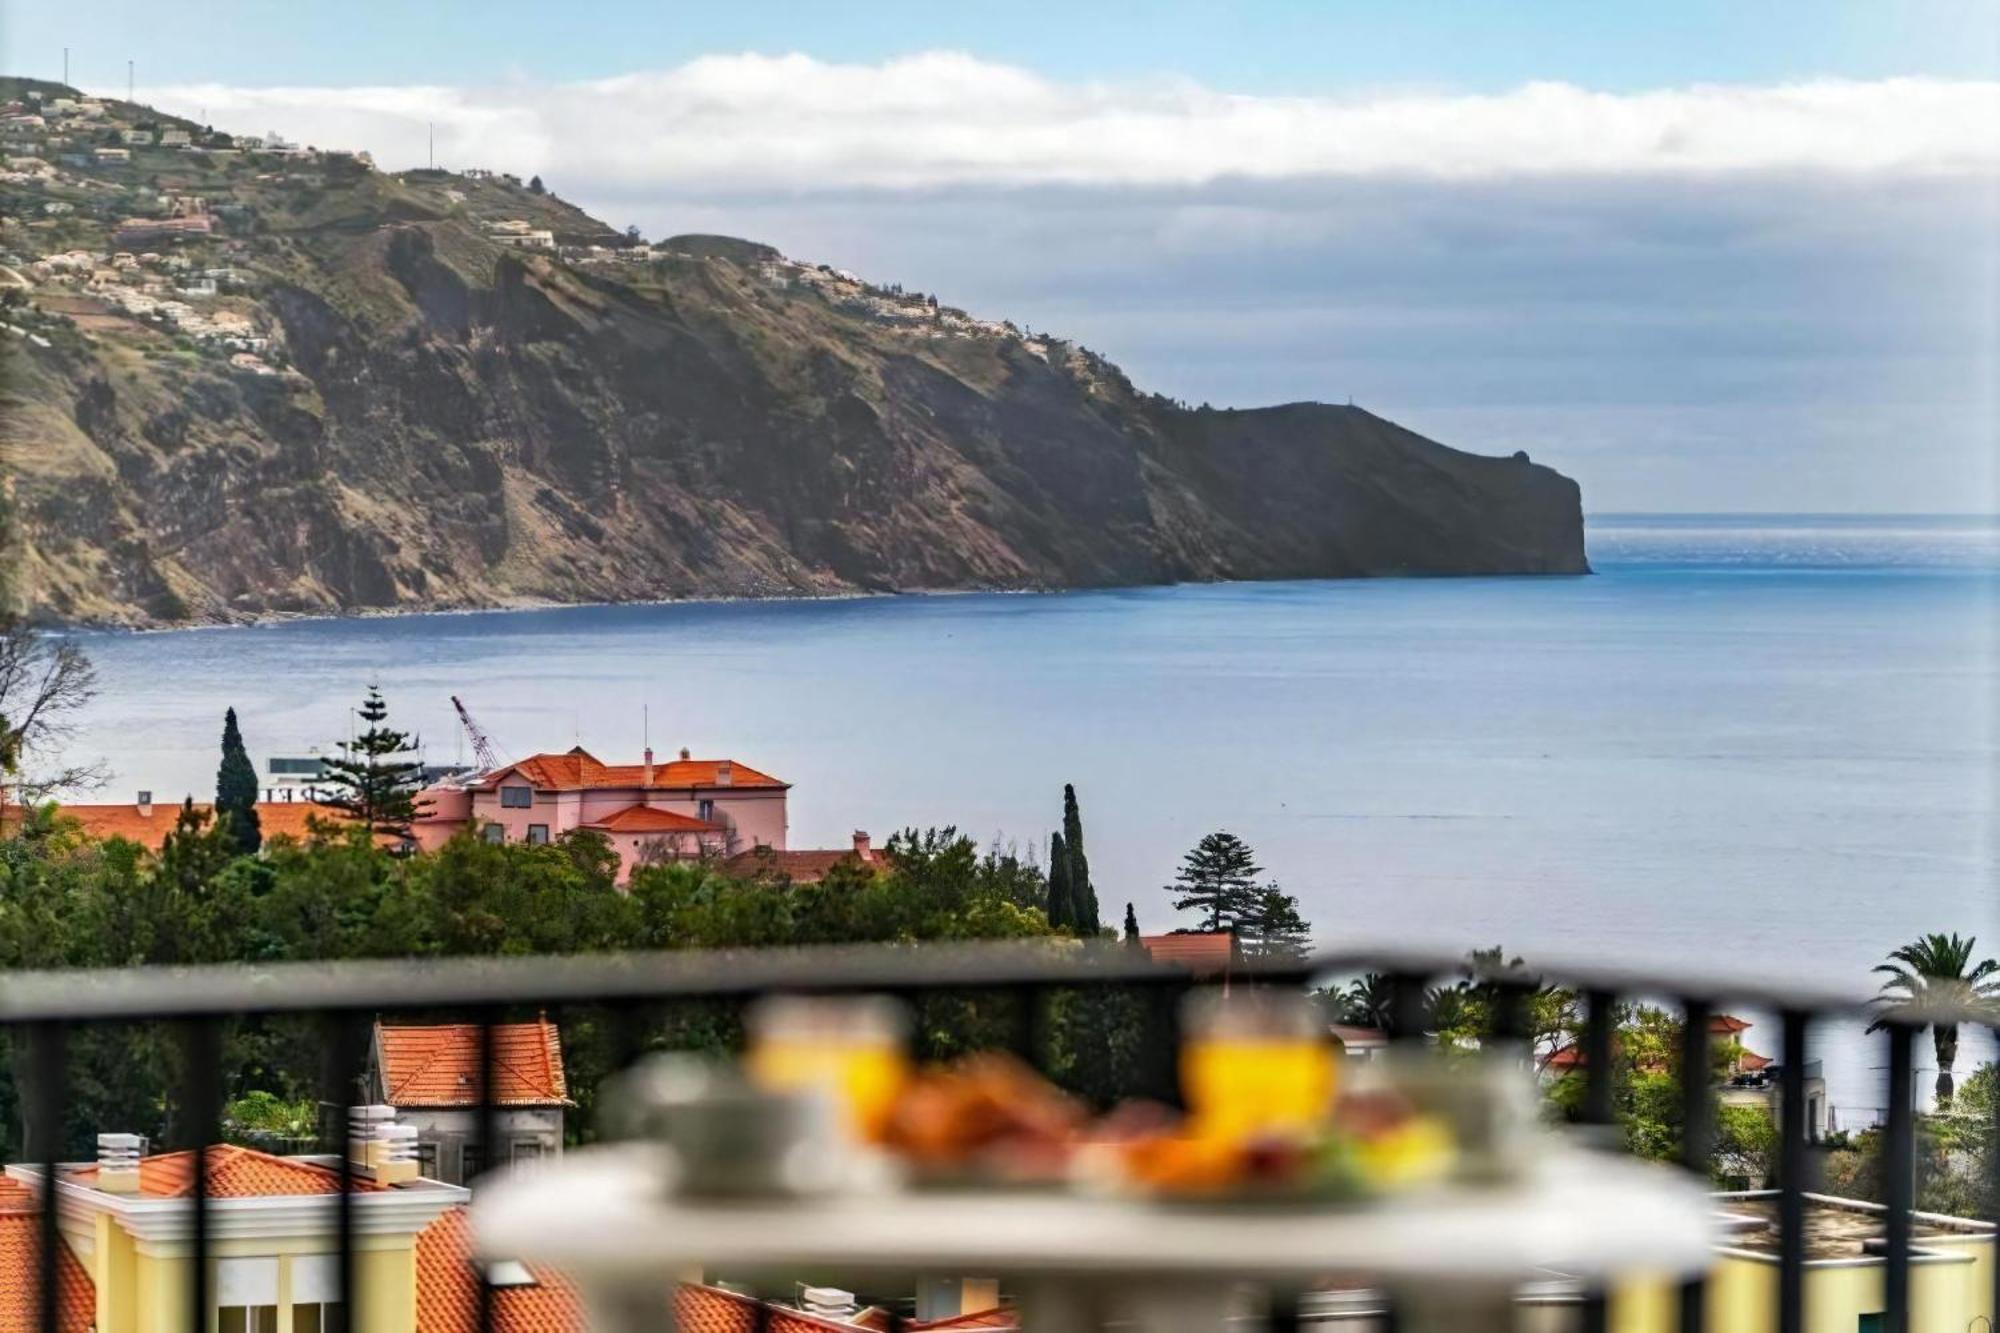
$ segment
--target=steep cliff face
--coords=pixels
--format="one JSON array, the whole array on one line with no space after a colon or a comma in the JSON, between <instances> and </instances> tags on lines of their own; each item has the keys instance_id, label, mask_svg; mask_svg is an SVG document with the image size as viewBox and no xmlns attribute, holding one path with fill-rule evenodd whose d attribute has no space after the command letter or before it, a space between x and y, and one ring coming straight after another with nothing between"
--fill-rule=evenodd
<instances>
[{"instance_id":1,"label":"steep cliff face","mask_svg":"<svg viewBox=\"0 0 2000 1333\"><path fill-rule=\"evenodd\" d=\"M503 183L424 173L398 179L356 167L300 190L224 171L203 188L235 201L213 236L192 242L195 262L232 265L240 290L216 298L250 328L248 356L141 315L83 283L40 281L29 295L41 337L15 341L1 438L26 536L19 582L39 615L142 625L306 613L630 599L1378 574L1585 571L1578 487L1545 466L1456 452L1357 409L1304 403L1253 411L1190 411L1136 390L1102 358L723 238L691 237L636 250L572 208ZM513 247L496 228L517 212L552 230L563 255Z\"/></svg>"}]
</instances>

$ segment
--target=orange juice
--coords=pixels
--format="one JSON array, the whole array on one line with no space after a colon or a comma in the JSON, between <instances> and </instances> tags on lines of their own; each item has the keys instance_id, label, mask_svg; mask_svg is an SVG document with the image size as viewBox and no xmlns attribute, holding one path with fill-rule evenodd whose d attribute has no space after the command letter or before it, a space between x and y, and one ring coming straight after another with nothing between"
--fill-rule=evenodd
<instances>
[{"instance_id":1,"label":"orange juice","mask_svg":"<svg viewBox=\"0 0 2000 1333\"><path fill-rule=\"evenodd\" d=\"M840 1108L847 1133L861 1142L880 1140L910 1073L905 1048L908 1015L896 1002L880 997L811 998L781 996L759 1002L746 1017L751 1039L746 1068L754 1081L768 1089L784 1091L821 1089Z\"/></svg>"},{"instance_id":2,"label":"orange juice","mask_svg":"<svg viewBox=\"0 0 2000 1333\"><path fill-rule=\"evenodd\" d=\"M886 1043L779 1037L757 1042L748 1055L748 1068L753 1081L771 1090L823 1089L837 1101L849 1134L862 1141L874 1142L882 1136L898 1095L908 1076L908 1063L899 1048Z\"/></svg>"},{"instance_id":3,"label":"orange juice","mask_svg":"<svg viewBox=\"0 0 2000 1333\"><path fill-rule=\"evenodd\" d=\"M1336 1062L1326 1043L1306 1037L1278 1035L1265 1036L1229 1034L1195 1037L1184 1046L1180 1063L1181 1080L1196 1134L1209 1138L1240 1138L1260 1133L1307 1132L1326 1119L1336 1087Z\"/></svg>"}]
</instances>

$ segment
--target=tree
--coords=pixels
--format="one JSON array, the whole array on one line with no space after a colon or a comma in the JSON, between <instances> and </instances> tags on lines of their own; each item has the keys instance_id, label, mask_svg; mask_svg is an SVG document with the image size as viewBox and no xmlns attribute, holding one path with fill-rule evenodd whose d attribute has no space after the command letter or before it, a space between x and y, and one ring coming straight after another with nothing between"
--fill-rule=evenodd
<instances>
[{"instance_id":1,"label":"tree","mask_svg":"<svg viewBox=\"0 0 2000 1333\"><path fill-rule=\"evenodd\" d=\"M105 777L101 766L55 759L75 730L75 717L96 694L96 673L86 654L70 639L40 634L22 621L0 614L0 825L8 804L33 805L61 790L99 785Z\"/></svg>"},{"instance_id":2,"label":"tree","mask_svg":"<svg viewBox=\"0 0 2000 1333\"><path fill-rule=\"evenodd\" d=\"M225 822L239 852L246 855L255 854L261 846L261 828L257 808L258 784L255 770L245 748L235 712L232 707L226 710L221 745L222 758L218 769L215 808L218 819Z\"/></svg>"},{"instance_id":3,"label":"tree","mask_svg":"<svg viewBox=\"0 0 2000 1333\"><path fill-rule=\"evenodd\" d=\"M1938 1064L1935 1092L1939 1109L1949 1108L1953 1095L1953 1071L1958 1049L1959 1016L1969 1011L1992 1010L2000 1000L2000 964L1990 958L1971 964L1976 938L1932 933L1890 952L1890 961L1872 969L1887 976L1875 1001L1883 1010L1868 1029L1873 1032L1898 1022L1930 1025Z\"/></svg>"},{"instance_id":4,"label":"tree","mask_svg":"<svg viewBox=\"0 0 2000 1333\"><path fill-rule=\"evenodd\" d=\"M1301 916L1296 899L1271 882L1256 890L1246 914L1236 924L1246 957L1256 959L1301 961L1308 955L1311 936L1311 925Z\"/></svg>"},{"instance_id":5,"label":"tree","mask_svg":"<svg viewBox=\"0 0 2000 1333\"><path fill-rule=\"evenodd\" d=\"M1096 937L1102 929L1098 902L1090 878L1078 803L1073 785L1065 784L1064 791L1063 837L1068 859L1068 879L1071 905L1076 933L1083 938Z\"/></svg>"},{"instance_id":6,"label":"tree","mask_svg":"<svg viewBox=\"0 0 2000 1333\"><path fill-rule=\"evenodd\" d=\"M1196 910L1203 917L1202 928L1209 931L1231 929L1254 912L1259 890L1256 880L1262 869L1248 845L1231 833L1219 831L1204 836L1186 856L1174 882L1164 889L1175 896L1173 905L1176 911Z\"/></svg>"},{"instance_id":7,"label":"tree","mask_svg":"<svg viewBox=\"0 0 2000 1333\"><path fill-rule=\"evenodd\" d=\"M405 839L410 838L410 826L428 805L416 799L421 786L422 764L414 758L417 743L414 737L385 725L389 712L378 688L370 686L358 715L368 728L352 740L339 742L342 756L325 760L323 781L332 789L323 800L372 832Z\"/></svg>"},{"instance_id":8,"label":"tree","mask_svg":"<svg viewBox=\"0 0 2000 1333\"><path fill-rule=\"evenodd\" d=\"M1126 905L1123 932L1124 941L1128 946L1143 948L1142 939L1134 905L1129 901Z\"/></svg>"},{"instance_id":9,"label":"tree","mask_svg":"<svg viewBox=\"0 0 2000 1333\"><path fill-rule=\"evenodd\" d=\"M1051 835L1047 904L1046 914L1050 927L1059 930L1073 930L1076 925L1076 915L1070 875L1070 861L1063 835L1056 833Z\"/></svg>"},{"instance_id":10,"label":"tree","mask_svg":"<svg viewBox=\"0 0 2000 1333\"><path fill-rule=\"evenodd\" d=\"M527 187L531 193L538 195L545 193L545 187L541 177L537 174L532 176Z\"/></svg>"}]
</instances>

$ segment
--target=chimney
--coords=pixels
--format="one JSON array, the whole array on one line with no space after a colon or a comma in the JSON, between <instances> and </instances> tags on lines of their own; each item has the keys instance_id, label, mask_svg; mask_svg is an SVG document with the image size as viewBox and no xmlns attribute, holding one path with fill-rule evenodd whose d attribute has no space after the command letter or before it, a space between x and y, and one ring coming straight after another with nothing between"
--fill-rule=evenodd
<instances>
[{"instance_id":1,"label":"chimney","mask_svg":"<svg viewBox=\"0 0 2000 1333\"><path fill-rule=\"evenodd\" d=\"M97 1189L108 1193L137 1194L140 1187L140 1161L146 1154L148 1142L144 1136L128 1133L100 1133L97 1137Z\"/></svg>"},{"instance_id":2,"label":"chimney","mask_svg":"<svg viewBox=\"0 0 2000 1333\"><path fill-rule=\"evenodd\" d=\"M152 812L152 792L148 790L140 790L137 794L136 806L139 817L150 819Z\"/></svg>"},{"instance_id":3,"label":"chimney","mask_svg":"<svg viewBox=\"0 0 2000 1333\"><path fill-rule=\"evenodd\" d=\"M872 848L870 835L864 830L855 830L852 835L853 851L856 858L865 863L873 860Z\"/></svg>"},{"instance_id":4,"label":"chimney","mask_svg":"<svg viewBox=\"0 0 2000 1333\"><path fill-rule=\"evenodd\" d=\"M813 1286L802 1286L800 1290L800 1308L807 1314L823 1318L843 1320L858 1313L858 1307L854 1293L843 1289Z\"/></svg>"},{"instance_id":5,"label":"chimney","mask_svg":"<svg viewBox=\"0 0 2000 1333\"><path fill-rule=\"evenodd\" d=\"M643 786L649 788L653 786L655 773L654 752L648 745L644 752Z\"/></svg>"},{"instance_id":6,"label":"chimney","mask_svg":"<svg viewBox=\"0 0 2000 1333\"><path fill-rule=\"evenodd\" d=\"M358 1173L385 1185L398 1185L416 1179L420 1173L417 1157L418 1135L417 1128L395 1122L395 1107L377 1104L349 1107L349 1161Z\"/></svg>"},{"instance_id":7,"label":"chimney","mask_svg":"<svg viewBox=\"0 0 2000 1333\"><path fill-rule=\"evenodd\" d=\"M728 786L733 784L733 765L731 761L725 760L717 764L715 774L715 785L720 786Z\"/></svg>"},{"instance_id":8,"label":"chimney","mask_svg":"<svg viewBox=\"0 0 2000 1333\"><path fill-rule=\"evenodd\" d=\"M679 752L679 759L684 762L690 760L691 756L691 751L686 747L682 747Z\"/></svg>"}]
</instances>

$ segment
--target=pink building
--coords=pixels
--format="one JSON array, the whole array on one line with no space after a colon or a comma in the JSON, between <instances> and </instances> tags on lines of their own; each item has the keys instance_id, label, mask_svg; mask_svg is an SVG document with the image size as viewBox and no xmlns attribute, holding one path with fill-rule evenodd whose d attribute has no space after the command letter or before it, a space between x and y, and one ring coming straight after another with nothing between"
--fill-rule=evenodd
<instances>
[{"instance_id":1,"label":"pink building","mask_svg":"<svg viewBox=\"0 0 2000 1333\"><path fill-rule=\"evenodd\" d=\"M430 812L414 826L419 846L434 850L465 827L492 841L547 842L578 828L603 834L621 857L621 883L639 863L705 856L727 858L762 847L782 851L786 848L788 784L732 760L694 760L683 749L678 759L656 765L650 748L640 764L607 765L579 747L562 754L538 754L457 785L441 785L423 793Z\"/></svg>"}]
</instances>

